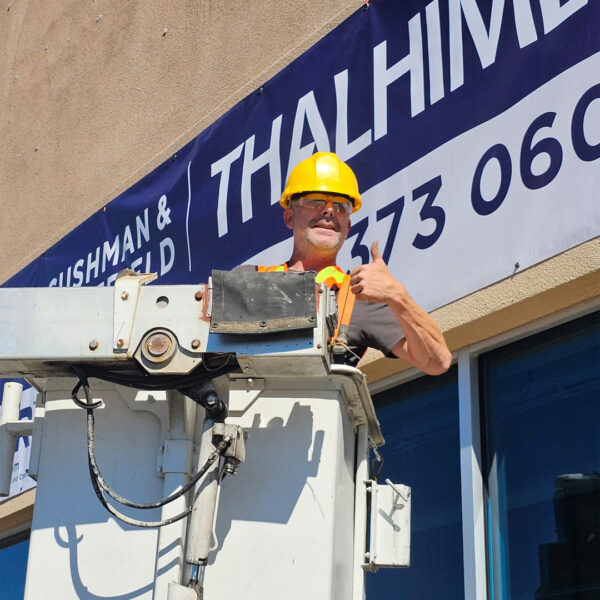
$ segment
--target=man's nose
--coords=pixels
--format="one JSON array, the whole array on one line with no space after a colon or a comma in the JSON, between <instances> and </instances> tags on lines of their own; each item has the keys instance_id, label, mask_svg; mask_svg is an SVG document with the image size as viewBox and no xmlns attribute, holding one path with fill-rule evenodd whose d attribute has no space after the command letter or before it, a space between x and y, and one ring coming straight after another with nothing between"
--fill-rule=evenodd
<instances>
[{"instance_id":1,"label":"man's nose","mask_svg":"<svg viewBox=\"0 0 600 600\"><path fill-rule=\"evenodd\" d=\"M334 215L336 212L334 206L333 201L329 200L323 208L322 210L322 214L325 215Z\"/></svg>"}]
</instances>

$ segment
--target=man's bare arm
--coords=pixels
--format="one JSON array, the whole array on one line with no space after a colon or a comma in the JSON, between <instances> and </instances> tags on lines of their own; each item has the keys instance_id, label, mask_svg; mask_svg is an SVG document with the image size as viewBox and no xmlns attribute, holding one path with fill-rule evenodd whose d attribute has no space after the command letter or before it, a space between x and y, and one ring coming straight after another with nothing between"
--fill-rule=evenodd
<instances>
[{"instance_id":1,"label":"man's bare arm","mask_svg":"<svg viewBox=\"0 0 600 600\"><path fill-rule=\"evenodd\" d=\"M357 300L383 303L389 306L404 331L405 335L392 349L393 354L408 361L431 376L441 374L449 368L452 358L442 334L434 320L416 304L403 285L392 276L379 251L378 242L374 242L371 248L372 262L354 269L351 273L351 288Z\"/></svg>"}]
</instances>

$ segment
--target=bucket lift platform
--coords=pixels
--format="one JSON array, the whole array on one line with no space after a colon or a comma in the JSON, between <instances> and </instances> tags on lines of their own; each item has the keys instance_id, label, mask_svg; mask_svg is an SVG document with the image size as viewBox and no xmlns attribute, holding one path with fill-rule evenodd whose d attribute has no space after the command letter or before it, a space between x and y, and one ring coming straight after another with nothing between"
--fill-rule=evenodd
<instances>
[{"instance_id":1,"label":"bucket lift platform","mask_svg":"<svg viewBox=\"0 0 600 600\"><path fill-rule=\"evenodd\" d=\"M384 443L362 372L333 362L328 344L336 319L335 299L307 273L297 277L282 273L241 274L215 272L212 283L198 286L144 286L151 276L130 274L118 278L114 288L0 289L0 371L4 377L25 377L40 390L33 423L30 475L38 480L24 598L78 599L115 598L186 600L247 599L358 600L364 598L364 571L387 566L409 566L410 488L371 482L368 471L369 450ZM142 511L107 501L130 520L164 521L190 509L191 516L161 527L139 527L113 519L94 495L86 451L86 412L72 402L75 368L87 378L95 422L95 455L104 480L122 496L149 503L179 491L203 465L220 440L229 440L227 450L211 464L194 489L162 507ZM0 447L8 448L14 436L28 433L25 424L15 425L14 410L19 394L5 394L0 430ZM7 491L0 467L0 494ZM370 545L366 540L370 506ZM3 466L13 458L0 457Z\"/></svg>"}]
</instances>

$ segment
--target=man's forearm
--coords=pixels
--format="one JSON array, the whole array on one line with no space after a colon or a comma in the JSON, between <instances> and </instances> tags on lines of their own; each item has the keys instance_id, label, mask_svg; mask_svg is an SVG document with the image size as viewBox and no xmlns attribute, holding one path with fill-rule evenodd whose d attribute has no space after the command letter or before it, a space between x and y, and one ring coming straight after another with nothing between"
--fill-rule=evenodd
<instances>
[{"instance_id":1,"label":"man's forearm","mask_svg":"<svg viewBox=\"0 0 600 600\"><path fill-rule=\"evenodd\" d=\"M388 300L390 308L404 331L405 337L396 344L392 351L397 356L407 360L428 374L437 375L445 372L451 364L452 356L446 345L443 335L432 317L419 307L400 282L396 282Z\"/></svg>"},{"instance_id":2,"label":"man's forearm","mask_svg":"<svg viewBox=\"0 0 600 600\"><path fill-rule=\"evenodd\" d=\"M452 358L441 332L433 318L420 308L408 293L404 285L391 274L380 253L377 242L373 242L371 249L372 262L358 267L351 272L350 288L358 301L382 302L388 305L404 331L405 337L396 344L392 350L395 355L408 361L428 374L441 374L449 368Z\"/></svg>"}]
</instances>

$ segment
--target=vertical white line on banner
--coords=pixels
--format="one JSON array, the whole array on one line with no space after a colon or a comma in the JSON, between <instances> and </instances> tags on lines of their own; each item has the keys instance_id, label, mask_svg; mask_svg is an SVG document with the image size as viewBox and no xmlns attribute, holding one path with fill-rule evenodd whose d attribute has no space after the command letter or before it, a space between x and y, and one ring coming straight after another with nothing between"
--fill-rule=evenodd
<instances>
[{"instance_id":1,"label":"vertical white line on banner","mask_svg":"<svg viewBox=\"0 0 600 600\"><path fill-rule=\"evenodd\" d=\"M190 174L191 160L188 164L187 172L188 194L188 199L186 217L186 233L188 256L188 271L191 272L191 251L190 247L189 226L189 217L191 201L191 187Z\"/></svg>"}]
</instances>

